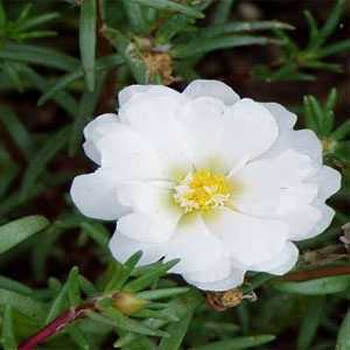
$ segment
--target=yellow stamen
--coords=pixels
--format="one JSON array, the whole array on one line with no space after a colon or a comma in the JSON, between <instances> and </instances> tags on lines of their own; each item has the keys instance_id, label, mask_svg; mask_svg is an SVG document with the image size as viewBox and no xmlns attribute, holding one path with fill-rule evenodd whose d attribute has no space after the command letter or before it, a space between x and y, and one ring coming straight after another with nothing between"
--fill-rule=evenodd
<instances>
[{"instance_id":1,"label":"yellow stamen","mask_svg":"<svg viewBox=\"0 0 350 350\"><path fill-rule=\"evenodd\" d=\"M234 189L232 183L228 178L221 174L216 173L210 170L205 169L189 173L179 181L178 185L174 187L174 192L173 197L175 201L180 207L184 209L185 213L189 213L193 211L202 211L206 212L212 209L225 205L228 201Z\"/></svg>"}]
</instances>

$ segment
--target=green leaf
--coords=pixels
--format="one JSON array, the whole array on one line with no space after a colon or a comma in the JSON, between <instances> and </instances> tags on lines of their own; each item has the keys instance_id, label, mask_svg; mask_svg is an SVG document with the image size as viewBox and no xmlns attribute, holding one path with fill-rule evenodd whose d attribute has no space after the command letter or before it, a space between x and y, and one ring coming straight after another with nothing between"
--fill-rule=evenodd
<instances>
[{"instance_id":1,"label":"green leaf","mask_svg":"<svg viewBox=\"0 0 350 350\"><path fill-rule=\"evenodd\" d=\"M66 71L73 71L79 68L80 65L79 60L55 50L37 46L31 45L20 44L12 43L7 43L6 46L2 47L0 51L0 58L29 63L42 65Z\"/></svg>"},{"instance_id":2,"label":"green leaf","mask_svg":"<svg viewBox=\"0 0 350 350\"><path fill-rule=\"evenodd\" d=\"M209 344L189 349L192 350L229 350L244 349L261 345L265 344L274 340L276 336L272 335L258 335L256 336L238 337L234 339L230 340L226 340L209 343Z\"/></svg>"},{"instance_id":3,"label":"green leaf","mask_svg":"<svg viewBox=\"0 0 350 350\"><path fill-rule=\"evenodd\" d=\"M146 33L148 29L148 26L143 15L143 9L140 5L135 2L128 0L122 0L123 5L128 19L128 21L131 27L135 33Z\"/></svg>"},{"instance_id":4,"label":"green leaf","mask_svg":"<svg viewBox=\"0 0 350 350\"><path fill-rule=\"evenodd\" d=\"M83 231L87 233L90 238L91 238L102 247L102 248L107 249L108 244L110 237L109 231L101 224L97 223L89 223L85 222L81 224L81 229L82 227Z\"/></svg>"},{"instance_id":5,"label":"green leaf","mask_svg":"<svg viewBox=\"0 0 350 350\"><path fill-rule=\"evenodd\" d=\"M137 297L147 300L155 300L167 298L176 296L182 294L186 293L191 289L188 287L177 287L173 288L167 288L148 291L138 292Z\"/></svg>"},{"instance_id":6,"label":"green leaf","mask_svg":"<svg viewBox=\"0 0 350 350\"><path fill-rule=\"evenodd\" d=\"M311 280L300 282L289 281L283 282L276 282L272 284L278 291L298 294L309 295L321 295L338 293L343 291L350 287L350 276L346 275L338 276L327 277Z\"/></svg>"},{"instance_id":7,"label":"green leaf","mask_svg":"<svg viewBox=\"0 0 350 350\"><path fill-rule=\"evenodd\" d=\"M72 96L65 92L59 91L53 98L62 109L66 111L70 116L75 117L78 113L78 104ZM48 82L33 70L27 67L23 72L27 78L36 88L42 92L45 92L49 90L51 86Z\"/></svg>"},{"instance_id":8,"label":"green leaf","mask_svg":"<svg viewBox=\"0 0 350 350\"><path fill-rule=\"evenodd\" d=\"M141 5L148 6L152 7L156 9L170 11L175 12L179 12L188 16L196 18L203 18L204 16L201 12L192 7L168 0L129 0L140 4Z\"/></svg>"},{"instance_id":9,"label":"green leaf","mask_svg":"<svg viewBox=\"0 0 350 350\"><path fill-rule=\"evenodd\" d=\"M51 306L48 312L44 323L47 325L60 315L63 310L67 308L68 304L68 300L67 296L68 294L69 284L65 283L63 287L61 289L59 293L51 305Z\"/></svg>"},{"instance_id":10,"label":"green leaf","mask_svg":"<svg viewBox=\"0 0 350 350\"><path fill-rule=\"evenodd\" d=\"M31 10L33 5L30 3L23 6L23 7L19 15L19 16L16 21L16 24L19 24L23 22L28 16Z\"/></svg>"},{"instance_id":11,"label":"green leaf","mask_svg":"<svg viewBox=\"0 0 350 350\"><path fill-rule=\"evenodd\" d=\"M31 236L47 227L50 223L45 217L37 215L29 216L11 222L0 227L0 255L23 241Z\"/></svg>"},{"instance_id":12,"label":"green leaf","mask_svg":"<svg viewBox=\"0 0 350 350\"><path fill-rule=\"evenodd\" d=\"M323 112L322 107L315 97L311 96L308 97L309 101L309 102L315 122L318 126L318 130L322 133L323 133L323 119L324 115Z\"/></svg>"},{"instance_id":13,"label":"green leaf","mask_svg":"<svg viewBox=\"0 0 350 350\"><path fill-rule=\"evenodd\" d=\"M80 349L84 350L88 350L90 349L89 340L85 335L78 327L77 325L74 325L68 328L68 332L73 341L77 344Z\"/></svg>"},{"instance_id":14,"label":"green leaf","mask_svg":"<svg viewBox=\"0 0 350 350\"><path fill-rule=\"evenodd\" d=\"M334 350L350 350L350 335L349 337L350 331L350 311L348 311L340 327L340 329L338 333L336 346Z\"/></svg>"},{"instance_id":15,"label":"green leaf","mask_svg":"<svg viewBox=\"0 0 350 350\"><path fill-rule=\"evenodd\" d=\"M266 283L271 280L275 278L277 276L266 273L261 272L256 274L249 280L249 283L247 283L243 284L242 289L243 293L246 294L250 293L251 292L255 289Z\"/></svg>"},{"instance_id":16,"label":"green leaf","mask_svg":"<svg viewBox=\"0 0 350 350\"><path fill-rule=\"evenodd\" d=\"M310 30L309 47L310 47L315 40L317 40L318 35L319 37L319 32L316 20L315 19L309 10L305 10L304 13L305 16L309 26Z\"/></svg>"},{"instance_id":17,"label":"green leaf","mask_svg":"<svg viewBox=\"0 0 350 350\"><path fill-rule=\"evenodd\" d=\"M6 23L6 14L5 10L3 6L2 0L0 0L0 29L4 27Z\"/></svg>"},{"instance_id":18,"label":"green leaf","mask_svg":"<svg viewBox=\"0 0 350 350\"><path fill-rule=\"evenodd\" d=\"M173 323L168 326L166 330L170 335L170 337L168 338L163 338L158 348L160 350L175 350L179 349L186 334L193 316L193 312L189 311L178 323Z\"/></svg>"},{"instance_id":19,"label":"green leaf","mask_svg":"<svg viewBox=\"0 0 350 350\"><path fill-rule=\"evenodd\" d=\"M333 139L338 141L346 138L350 133L350 118L343 123L332 133L332 137Z\"/></svg>"},{"instance_id":20,"label":"green leaf","mask_svg":"<svg viewBox=\"0 0 350 350\"><path fill-rule=\"evenodd\" d=\"M235 33L257 31L266 30L287 29L291 30L295 28L288 24L276 21L264 21L248 22L244 22L234 21L236 22L231 22L223 24L210 26L201 30L197 33L202 37L209 38L213 38L218 36L234 34Z\"/></svg>"},{"instance_id":21,"label":"green leaf","mask_svg":"<svg viewBox=\"0 0 350 350\"><path fill-rule=\"evenodd\" d=\"M337 54L342 52L346 52L350 50L350 38L349 40L345 40L337 42L333 44L327 46L317 51L317 57L321 58Z\"/></svg>"},{"instance_id":22,"label":"green leaf","mask_svg":"<svg viewBox=\"0 0 350 350\"><path fill-rule=\"evenodd\" d=\"M58 34L54 31L47 31L41 30L43 31L34 31L26 33L20 34L17 36L19 40L33 39L36 38L51 37L55 36Z\"/></svg>"},{"instance_id":23,"label":"green leaf","mask_svg":"<svg viewBox=\"0 0 350 350\"><path fill-rule=\"evenodd\" d=\"M185 295L174 299L168 303L167 307L161 312L164 312L170 314L180 319L186 316L186 315L190 310L194 310L199 304L203 302L203 298L201 294L196 290L193 289ZM133 333L128 333L115 342L114 347L124 347L139 336ZM156 319L149 319L142 322L147 326L156 329L162 327L168 323L166 320ZM152 305L149 303L148 307Z\"/></svg>"},{"instance_id":24,"label":"green leaf","mask_svg":"<svg viewBox=\"0 0 350 350\"><path fill-rule=\"evenodd\" d=\"M8 154L4 149L0 147L0 167L1 171L0 192L0 198L4 196L9 189L11 185L16 177L19 171L19 166L14 162L12 160Z\"/></svg>"},{"instance_id":25,"label":"green leaf","mask_svg":"<svg viewBox=\"0 0 350 350\"><path fill-rule=\"evenodd\" d=\"M96 0L84 0L81 5L80 21L79 30L79 43L81 59L83 68L85 72L86 83L89 91L94 91L95 85L95 69L96 47L96 25L97 17Z\"/></svg>"},{"instance_id":26,"label":"green leaf","mask_svg":"<svg viewBox=\"0 0 350 350\"><path fill-rule=\"evenodd\" d=\"M190 18L180 14L177 14L172 16L166 21L161 25L156 33L156 38L155 40L157 44L162 45L169 44L174 36L180 32L184 31L194 20Z\"/></svg>"},{"instance_id":27,"label":"green leaf","mask_svg":"<svg viewBox=\"0 0 350 350\"><path fill-rule=\"evenodd\" d=\"M17 89L19 92L23 92L23 84L20 77L18 72L12 62L6 61L5 61L2 66L4 73L7 74L7 75L13 83L13 84Z\"/></svg>"},{"instance_id":28,"label":"green leaf","mask_svg":"<svg viewBox=\"0 0 350 350\"><path fill-rule=\"evenodd\" d=\"M56 80L55 84L42 95L39 100L38 103L39 106L44 104L50 98L55 96L55 94L61 90L66 88L69 84L76 80L81 78L84 76L84 72L82 68L81 68L73 72L64 75L60 78ZM115 55L110 55L99 58L96 62L96 72L108 71L120 65L124 62L120 55L114 54Z\"/></svg>"},{"instance_id":29,"label":"green leaf","mask_svg":"<svg viewBox=\"0 0 350 350\"><path fill-rule=\"evenodd\" d=\"M171 51L171 55L177 58L181 58L192 57L193 55L202 54L215 50L222 49L252 45L265 45L272 42L274 40L259 36L223 36L204 40L202 39L195 39L186 44L181 44L174 47Z\"/></svg>"},{"instance_id":30,"label":"green leaf","mask_svg":"<svg viewBox=\"0 0 350 350\"><path fill-rule=\"evenodd\" d=\"M91 120L94 112L99 100L100 95L102 91L105 77L105 74L101 74L97 80L97 86L93 92L84 92L80 99L78 116L76 115L71 131L69 139L69 145L68 147L70 156L74 156L78 150L80 146L83 133L83 129L89 120Z\"/></svg>"},{"instance_id":31,"label":"green leaf","mask_svg":"<svg viewBox=\"0 0 350 350\"><path fill-rule=\"evenodd\" d=\"M102 310L102 312L113 320L118 328L140 334L152 336L167 337L168 335L167 333L159 330L154 330L146 326L140 322L136 321L125 316L114 308L113 307L109 307Z\"/></svg>"},{"instance_id":32,"label":"green leaf","mask_svg":"<svg viewBox=\"0 0 350 350\"><path fill-rule=\"evenodd\" d=\"M98 292L98 291L92 282L91 282L83 276L81 275L79 275L79 285L81 290L89 297L91 297L97 294Z\"/></svg>"},{"instance_id":33,"label":"green leaf","mask_svg":"<svg viewBox=\"0 0 350 350\"><path fill-rule=\"evenodd\" d=\"M161 350L175 350L179 349L189 327L194 311L202 301L202 298L198 291L192 289L190 292L183 296L178 299L177 302L172 304L175 310L175 315L180 318L180 321L175 323L171 323L166 327L166 331L171 336L168 338L163 338L160 343L158 349ZM168 312L165 309L164 312Z\"/></svg>"},{"instance_id":34,"label":"green leaf","mask_svg":"<svg viewBox=\"0 0 350 350\"><path fill-rule=\"evenodd\" d=\"M159 278L167 273L168 269L169 270L179 262L179 259L175 259L165 263L158 267L153 268L148 272L134 280L126 284L123 289L126 291L133 292L137 292L143 289L144 289L150 285Z\"/></svg>"},{"instance_id":35,"label":"green leaf","mask_svg":"<svg viewBox=\"0 0 350 350\"><path fill-rule=\"evenodd\" d=\"M157 319L161 319L170 322L176 322L180 321L179 318L174 315L163 310L158 310L144 309L132 315L135 318L142 318L151 319L149 318Z\"/></svg>"},{"instance_id":36,"label":"green leaf","mask_svg":"<svg viewBox=\"0 0 350 350\"><path fill-rule=\"evenodd\" d=\"M223 334L232 335L232 333L238 332L240 330L240 326L237 325L231 322L226 322L228 323L222 322L215 322L210 321L203 323L201 321L201 327L208 329L208 331L213 331L219 334Z\"/></svg>"},{"instance_id":37,"label":"green leaf","mask_svg":"<svg viewBox=\"0 0 350 350\"><path fill-rule=\"evenodd\" d=\"M335 149L334 154L339 158L345 162L350 162L350 151L349 153L350 147L350 141L344 141L342 142L338 142Z\"/></svg>"},{"instance_id":38,"label":"green leaf","mask_svg":"<svg viewBox=\"0 0 350 350\"><path fill-rule=\"evenodd\" d=\"M149 83L150 77L150 73L148 68L141 54L140 50L136 44L130 40L125 36L118 31L113 29L109 29L105 31L105 34L109 39L112 44L120 53L124 59L126 64L130 70L138 84L145 84Z\"/></svg>"},{"instance_id":39,"label":"green leaf","mask_svg":"<svg viewBox=\"0 0 350 350\"><path fill-rule=\"evenodd\" d=\"M338 99L338 95L337 90L336 88L332 88L328 96L325 107L327 109L325 110L332 111L336 106L336 104Z\"/></svg>"},{"instance_id":40,"label":"green leaf","mask_svg":"<svg viewBox=\"0 0 350 350\"><path fill-rule=\"evenodd\" d=\"M68 298L70 306L74 307L81 303L80 293L80 286L79 275L79 271L78 267L73 267L70 272L66 283L68 284Z\"/></svg>"},{"instance_id":41,"label":"green leaf","mask_svg":"<svg viewBox=\"0 0 350 350\"><path fill-rule=\"evenodd\" d=\"M142 253L141 251L138 251L129 258L124 264L124 266L118 266L119 273L113 273L111 280L109 282L105 288L105 292L108 291L115 290L119 290L124 284L130 276L140 259L141 259Z\"/></svg>"},{"instance_id":42,"label":"green leaf","mask_svg":"<svg viewBox=\"0 0 350 350\"><path fill-rule=\"evenodd\" d=\"M222 24L226 22L229 18L230 16L231 10L236 0L220 0L216 8L216 10L214 14L213 23L216 24Z\"/></svg>"},{"instance_id":43,"label":"green leaf","mask_svg":"<svg viewBox=\"0 0 350 350\"><path fill-rule=\"evenodd\" d=\"M297 342L297 350L307 350L311 348L312 341L313 341L317 333L317 330L320 324L323 313L325 301L326 301L324 296L313 296L308 299L306 315L304 317L300 329Z\"/></svg>"},{"instance_id":44,"label":"green leaf","mask_svg":"<svg viewBox=\"0 0 350 350\"><path fill-rule=\"evenodd\" d=\"M88 314L87 312L87 317L96 322L101 323L105 325L112 326L114 329L116 325L115 323L111 318L100 314L101 313L93 312L89 312Z\"/></svg>"},{"instance_id":45,"label":"green leaf","mask_svg":"<svg viewBox=\"0 0 350 350\"><path fill-rule=\"evenodd\" d=\"M46 317L47 311L46 305L31 298L31 297L27 296L11 291L3 289L0 289L0 305L10 305L19 312L36 320L40 322Z\"/></svg>"},{"instance_id":46,"label":"green leaf","mask_svg":"<svg viewBox=\"0 0 350 350\"><path fill-rule=\"evenodd\" d=\"M6 106L0 106L0 112L1 122L5 127L13 139L16 144L27 158L29 157L33 149L33 145L31 136L27 130L17 116L13 111L13 110Z\"/></svg>"},{"instance_id":47,"label":"green leaf","mask_svg":"<svg viewBox=\"0 0 350 350\"><path fill-rule=\"evenodd\" d=\"M29 165L24 174L23 179L21 190L22 197L25 198L29 195L30 191L40 175L45 171L48 164L54 157L67 143L70 129L70 126L67 126L56 132L54 135L50 136L48 140L41 148L33 157L30 161Z\"/></svg>"},{"instance_id":48,"label":"green leaf","mask_svg":"<svg viewBox=\"0 0 350 350\"><path fill-rule=\"evenodd\" d=\"M0 289L4 289L18 293L24 295L28 295L28 296L33 294L33 290L27 286L17 281L4 276L0 276Z\"/></svg>"},{"instance_id":49,"label":"green leaf","mask_svg":"<svg viewBox=\"0 0 350 350\"><path fill-rule=\"evenodd\" d=\"M23 22L18 28L19 30L24 31L51 21L60 17L59 13L57 12L51 12L53 13L49 13L33 17Z\"/></svg>"},{"instance_id":50,"label":"green leaf","mask_svg":"<svg viewBox=\"0 0 350 350\"><path fill-rule=\"evenodd\" d=\"M157 350L157 348L155 344L149 339L146 337L141 337L137 339L128 344L127 348L124 349L126 350Z\"/></svg>"},{"instance_id":51,"label":"green leaf","mask_svg":"<svg viewBox=\"0 0 350 350\"><path fill-rule=\"evenodd\" d=\"M41 106L49 99L53 96L59 91L65 88L72 82L82 77L83 77L84 73L82 69L78 69L78 70L66 74L61 77L61 78L57 79L55 84L47 91L42 95L38 101L38 105Z\"/></svg>"},{"instance_id":52,"label":"green leaf","mask_svg":"<svg viewBox=\"0 0 350 350\"><path fill-rule=\"evenodd\" d=\"M5 350L17 350L17 345L14 332L14 325L13 314L11 305L5 305L5 306L2 323L2 331L1 342L3 345Z\"/></svg>"},{"instance_id":53,"label":"green leaf","mask_svg":"<svg viewBox=\"0 0 350 350\"><path fill-rule=\"evenodd\" d=\"M311 104L308 96L304 96L303 102L303 106L305 121L306 127L313 130L317 133L319 133L319 123L317 119L318 118L315 118Z\"/></svg>"},{"instance_id":54,"label":"green leaf","mask_svg":"<svg viewBox=\"0 0 350 350\"><path fill-rule=\"evenodd\" d=\"M54 223L44 231L41 234L38 238L38 242L41 244L34 244L32 250L32 254L31 258L32 262L33 273L37 281L42 281L45 279L46 273L47 264L47 260L54 249L55 244L60 237L64 229L59 228L56 223Z\"/></svg>"},{"instance_id":55,"label":"green leaf","mask_svg":"<svg viewBox=\"0 0 350 350\"><path fill-rule=\"evenodd\" d=\"M316 39L312 44L312 48L317 48L321 46L327 39L336 29L340 20L341 17L344 12L345 8L346 0L337 0L335 5L325 24L324 25L320 30L319 34Z\"/></svg>"}]
</instances>

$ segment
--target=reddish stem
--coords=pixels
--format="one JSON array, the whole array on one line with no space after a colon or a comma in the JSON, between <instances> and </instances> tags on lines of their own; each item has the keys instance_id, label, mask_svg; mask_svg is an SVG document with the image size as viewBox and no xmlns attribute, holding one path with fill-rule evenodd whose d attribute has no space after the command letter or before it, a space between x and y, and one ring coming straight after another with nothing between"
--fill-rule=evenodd
<instances>
[{"instance_id":1,"label":"reddish stem","mask_svg":"<svg viewBox=\"0 0 350 350\"><path fill-rule=\"evenodd\" d=\"M38 345L42 344L48 340L52 336L58 333L71 323L86 316L87 312L91 311L95 309L95 304L91 303L89 304L81 305L64 313L58 317L42 329L39 332L23 342L18 348L18 350L35 350Z\"/></svg>"},{"instance_id":2,"label":"reddish stem","mask_svg":"<svg viewBox=\"0 0 350 350\"><path fill-rule=\"evenodd\" d=\"M341 275L350 275L350 266L338 266L334 267L330 267L320 268L312 270L308 270L300 271L288 274L284 277L283 276L283 280L294 281L302 281L314 279L324 277L336 276Z\"/></svg>"}]
</instances>

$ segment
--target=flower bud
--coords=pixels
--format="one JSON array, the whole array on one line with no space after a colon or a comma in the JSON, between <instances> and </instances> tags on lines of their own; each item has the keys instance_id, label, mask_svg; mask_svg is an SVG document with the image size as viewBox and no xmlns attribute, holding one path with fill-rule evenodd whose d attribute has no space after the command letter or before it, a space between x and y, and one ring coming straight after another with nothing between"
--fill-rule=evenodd
<instances>
[{"instance_id":1,"label":"flower bud","mask_svg":"<svg viewBox=\"0 0 350 350\"><path fill-rule=\"evenodd\" d=\"M115 294L113 298L114 300L114 306L121 312L126 315L131 315L143 309L147 301L136 297L137 296L133 293L124 292L120 292L116 294Z\"/></svg>"}]
</instances>

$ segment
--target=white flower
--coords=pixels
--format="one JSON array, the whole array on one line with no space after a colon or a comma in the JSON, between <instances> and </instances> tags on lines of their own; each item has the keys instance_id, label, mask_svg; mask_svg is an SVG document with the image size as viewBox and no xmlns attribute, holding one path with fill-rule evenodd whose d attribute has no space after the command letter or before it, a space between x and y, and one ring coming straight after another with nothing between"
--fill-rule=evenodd
<instances>
[{"instance_id":1,"label":"white flower","mask_svg":"<svg viewBox=\"0 0 350 350\"><path fill-rule=\"evenodd\" d=\"M110 242L110 248L115 258L123 262L136 251L143 250L141 264L149 264L164 257L166 261L177 257L181 259L171 272L178 273L189 283L206 290L225 290L241 285L246 271L263 271L278 275L284 274L294 266L298 257L298 250L293 242L317 236L331 223L334 212L324 201L340 188L340 174L335 170L322 164L322 145L311 130L292 130L297 117L277 103L259 103L247 98L242 99L228 86L218 81L197 80L192 82L182 94L163 86L149 86L132 85L119 93L119 114L104 114L92 121L84 130L86 140L84 147L86 154L100 166L95 173L75 177L71 191L72 199L82 213L90 217L109 220L118 220L116 231Z\"/></svg>"}]
</instances>

